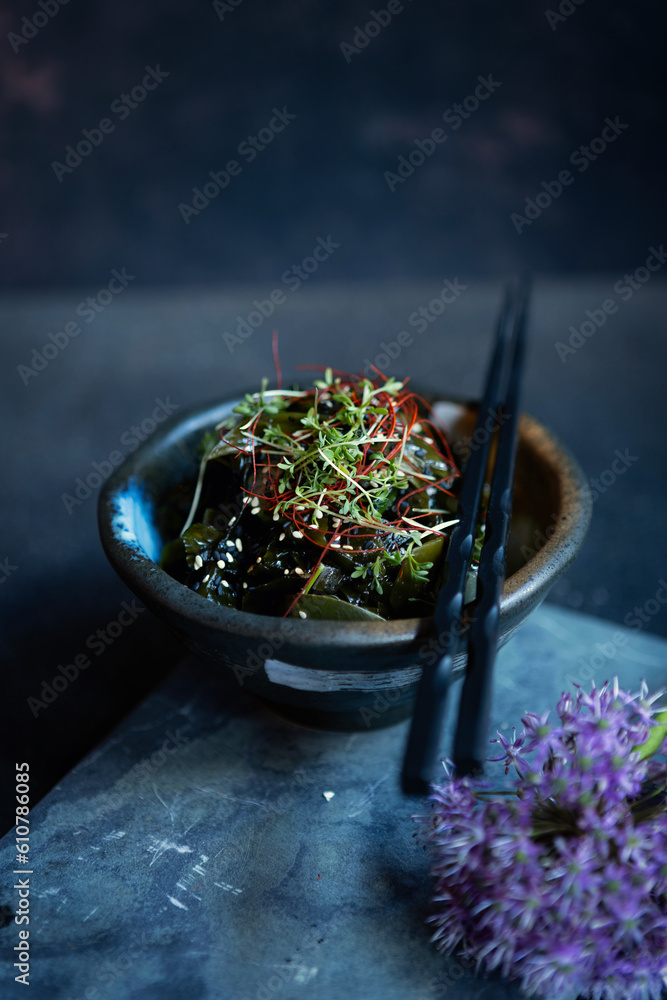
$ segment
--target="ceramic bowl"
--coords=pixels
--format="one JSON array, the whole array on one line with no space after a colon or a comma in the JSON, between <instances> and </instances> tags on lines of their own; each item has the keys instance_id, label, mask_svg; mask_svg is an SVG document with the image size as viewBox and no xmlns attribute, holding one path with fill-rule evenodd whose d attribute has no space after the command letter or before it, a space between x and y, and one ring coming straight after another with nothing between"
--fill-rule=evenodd
<instances>
[{"instance_id":1,"label":"ceramic bowl","mask_svg":"<svg viewBox=\"0 0 667 1000\"><path fill-rule=\"evenodd\" d=\"M438 655L438 638L430 636L430 619L403 619L384 622L335 622L277 618L221 607L191 591L159 568L160 553L168 538L162 520L166 494L184 478L196 476L198 465L196 450L204 432L219 423L243 397L190 409L162 426L117 468L106 482L99 501L99 527L105 552L122 581L192 650L235 675L241 687L301 724L336 729L367 729L392 723L410 714L422 665ZM575 558L584 538L591 514L590 492L578 465L547 429L530 416L521 416L508 566L500 614L500 644L505 644ZM434 402L435 419L446 427L456 455L460 458L471 444L476 412L473 404ZM466 664L464 652L456 659L455 670L459 675Z\"/></svg>"}]
</instances>

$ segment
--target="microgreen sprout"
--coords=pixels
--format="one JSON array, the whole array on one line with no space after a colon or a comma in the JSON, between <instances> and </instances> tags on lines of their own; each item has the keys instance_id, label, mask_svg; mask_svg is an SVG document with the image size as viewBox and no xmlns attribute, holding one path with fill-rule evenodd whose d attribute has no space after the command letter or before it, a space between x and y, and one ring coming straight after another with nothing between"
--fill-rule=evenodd
<instances>
[{"instance_id":1,"label":"microgreen sprout","mask_svg":"<svg viewBox=\"0 0 667 1000\"><path fill-rule=\"evenodd\" d=\"M413 553L415 542L413 541L408 548L405 555L407 567L410 574L413 579L426 583L429 578L428 572L433 566L433 562L429 561L418 562Z\"/></svg>"},{"instance_id":2,"label":"microgreen sprout","mask_svg":"<svg viewBox=\"0 0 667 1000\"><path fill-rule=\"evenodd\" d=\"M370 576L370 583L379 594L383 594L383 587L379 577L383 571L383 562L385 561L382 555L378 555L372 564L366 564L357 566L351 574L352 578L360 578L365 579Z\"/></svg>"}]
</instances>

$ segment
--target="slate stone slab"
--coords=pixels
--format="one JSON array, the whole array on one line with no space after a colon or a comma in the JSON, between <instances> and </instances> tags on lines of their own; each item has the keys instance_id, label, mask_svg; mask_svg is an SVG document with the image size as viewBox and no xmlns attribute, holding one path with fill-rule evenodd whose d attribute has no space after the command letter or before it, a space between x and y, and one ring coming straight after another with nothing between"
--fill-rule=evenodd
<instances>
[{"instance_id":1,"label":"slate stone slab","mask_svg":"<svg viewBox=\"0 0 667 1000\"><path fill-rule=\"evenodd\" d=\"M182 1000L271 1000L364 998L390 1000L516 1000L516 989L473 974L432 949L424 919L428 912L428 861L411 817L422 805L401 795L398 780L407 723L374 732L338 734L302 729L265 710L230 681L189 659L31 813L30 886L31 997L35 1000ZM544 711L571 680L600 682L616 673L624 685L634 689L643 677L653 689L667 682L667 642L568 611L543 605L499 655L495 679L493 728L511 729L526 709ZM0 929L0 997L22 995L12 964L19 927L12 921ZM19 893L12 887L16 852L13 831L0 843L1 903L15 909Z\"/></svg>"}]
</instances>

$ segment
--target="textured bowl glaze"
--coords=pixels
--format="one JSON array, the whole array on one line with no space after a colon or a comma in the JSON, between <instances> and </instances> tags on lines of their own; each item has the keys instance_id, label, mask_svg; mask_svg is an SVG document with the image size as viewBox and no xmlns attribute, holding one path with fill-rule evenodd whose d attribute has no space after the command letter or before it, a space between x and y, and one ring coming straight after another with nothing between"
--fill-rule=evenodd
<instances>
[{"instance_id":1,"label":"textured bowl glaze","mask_svg":"<svg viewBox=\"0 0 667 1000\"><path fill-rule=\"evenodd\" d=\"M102 544L113 567L130 589L194 651L235 675L242 687L302 724L343 729L362 729L394 723L410 713L422 665L438 656L438 638L430 634L431 619L403 619L384 622L326 622L258 615L218 606L183 586L158 566L163 544L169 540L160 525L159 512L167 492L184 478L197 475L196 449L203 434L229 414L241 397L200 407L173 418L142 444L107 480L100 497L98 513ZM542 425L525 414L521 419L507 576L501 606L500 645L507 641L572 562L582 544L591 515L590 492L577 463ZM473 404L434 403L436 420L447 428L457 457L462 457L472 438L476 412ZM465 653L458 657L454 668L459 674L465 665Z\"/></svg>"}]
</instances>

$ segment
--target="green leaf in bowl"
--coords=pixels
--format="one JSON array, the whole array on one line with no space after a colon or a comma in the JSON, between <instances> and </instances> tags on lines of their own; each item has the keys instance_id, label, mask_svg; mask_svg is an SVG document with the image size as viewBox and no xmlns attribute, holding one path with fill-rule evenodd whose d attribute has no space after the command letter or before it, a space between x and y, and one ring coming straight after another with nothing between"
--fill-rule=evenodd
<instances>
[{"instance_id":1,"label":"green leaf in bowl","mask_svg":"<svg viewBox=\"0 0 667 1000\"><path fill-rule=\"evenodd\" d=\"M331 596L307 594L300 598L290 613L290 617L302 617L298 612L304 612L307 618L315 620L328 620L351 621L363 620L384 621L382 617L363 608Z\"/></svg>"}]
</instances>

